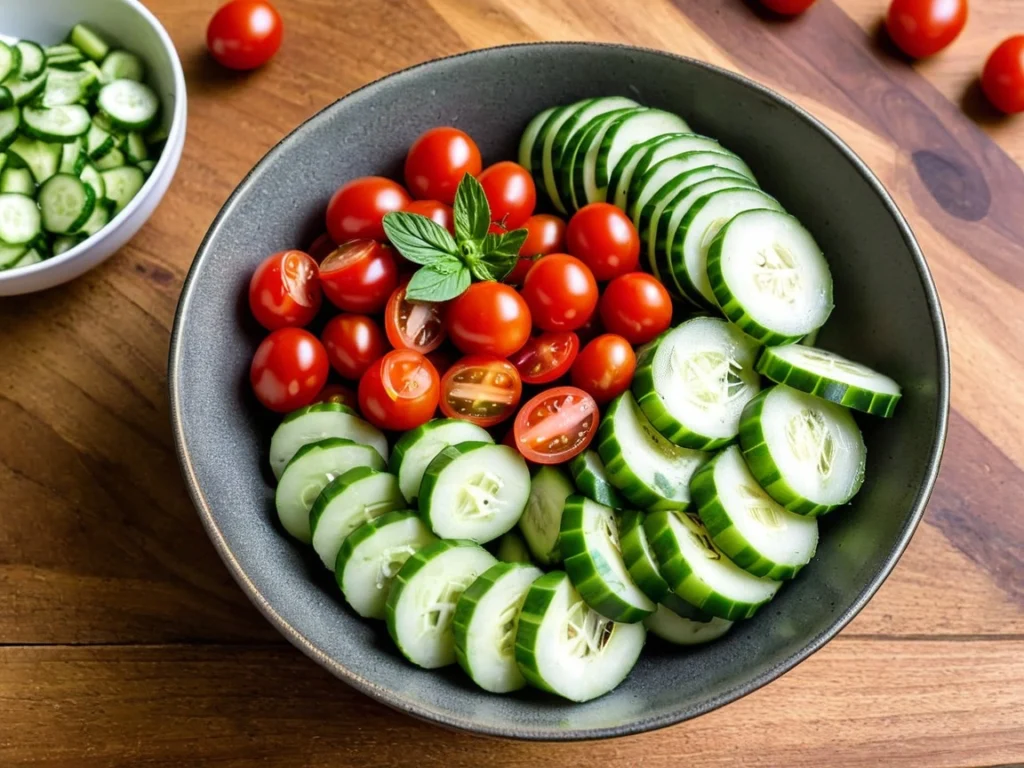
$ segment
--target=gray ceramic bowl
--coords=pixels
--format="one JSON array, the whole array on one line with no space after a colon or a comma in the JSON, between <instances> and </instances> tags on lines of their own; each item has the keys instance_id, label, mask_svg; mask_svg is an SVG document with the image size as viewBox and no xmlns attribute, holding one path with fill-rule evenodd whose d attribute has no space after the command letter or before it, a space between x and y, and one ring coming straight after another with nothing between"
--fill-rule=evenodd
<instances>
[{"instance_id":1,"label":"gray ceramic bowl","mask_svg":"<svg viewBox=\"0 0 1024 768\"><path fill-rule=\"evenodd\" d=\"M264 614L291 642L344 681L392 707L441 724L484 734L531 739L585 739L637 733L685 720L735 700L784 673L828 641L861 609L891 571L920 519L938 468L948 409L948 361L944 327L932 279L907 224L877 179L837 137L799 108L746 79L694 61L648 50L596 44L542 44L488 49L421 65L363 87L320 113L277 145L244 180L215 220L195 260L180 300L170 352L170 393L177 446L189 490L211 537L234 577ZM355 176L384 173L397 178L405 152L416 135L435 125L455 124L476 138L487 162L514 157L519 134L531 116L549 106L590 96L623 94L682 114L697 130L716 137L746 158L765 188L810 228L828 255L836 285L836 309L821 337L823 345L887 372L903 384L906 394L894 420L861 419L869 451L867 481L853 505L822 519L820 548L814 561L753 619L740 624L722 640L688 652L652 640L628 680L611 694L582 706L530 691L504 697L482 693L456 668L427 673L408 664L395 652L383 626L360 620L346 606L319 561L282 533L276 523L266 463L271 423L248 392L247 370L261 332L247 316L245 291L252 268L269 253L307 243L321 230L325 203L340 183Z\"/></svg>"}]
</instances>

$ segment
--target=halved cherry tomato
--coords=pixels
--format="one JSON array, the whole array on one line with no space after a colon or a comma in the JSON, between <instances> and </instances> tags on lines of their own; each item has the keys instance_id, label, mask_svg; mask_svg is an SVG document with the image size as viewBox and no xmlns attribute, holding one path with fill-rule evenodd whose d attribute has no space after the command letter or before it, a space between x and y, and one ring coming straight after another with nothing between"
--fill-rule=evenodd
<instances>
[{"instance_id":1,"label":"halved cherry tomato","mask_svg":"<svg viewBox=\"0 0 1024 768\"><path fill-rule=\"evenodd\" d=\"M520 285L530 269L539 257L565 250L566 223L560 217L547 214L535 214L527 219L521 227L527 229L527 237L519 251L520 257L516 265L503 282L513 285Z\"/></svg>"},{"instance_id":2,"label":"halved cherry tomato","mask_svg":"<svg viewBox=\"0 0 1024 768\"><path fill-rule=\"evenodd\" d=\"M592 395L599 404L607 403L630 387L636 367L636 358L632 347L626 339L616 334L603 334L587 344L579 354L572 368L572 384Z\"/></svg>"},{"instance_id":3,"label":"halved cherry tomato","mask_svg":"<svg viewBox=\"0 0 1024 768\"><path fill-rule=\"evenodd\" d=\"M597 281L608 281L622 274L635 271L639 265L640 238L632 222L622 210L611 204L598 202L584 206L570 219L566 234L568 251L588 266Z\"/></svg>"},{"instance_id":4,"label":"halved cherry tomato","mask_svg":"<svg viewBox=\"0 0 1024 768\"><path fill-rule=\"evenodd\" d=\"M358 401L356 393L351 389L340 384L334 383L327 383L315 399L313 403L335 403L346 406L354 410L358 408Z\"/></svg>"},{"instance_id":5,"label":"halved cherry tomato","mask_svg":"<svg viewBox=\"0 0 1024 768\"><path fill-rule=\"evenodd\" d=\"M315 239L311 244L307 252L318 264L321 262L337 248L337 244L332 240L329 234L325 232Z\"/></svg>"},{"instance_id":6,"label":"halved cherry tomato","mask_svg":"<svg viewBox=\"0 0 1024 768\"><path fill-rule=\"evenodd\" d=\"M327 229L334 242L341 244L354 239L365 239L384 240L383 218L386 213L403 210L412 201L405 189L392 180L375 176L368 176L355 179L341 186L332 197L328 205L326 216Z\"/></svg>"},{"instance_id":7,"label":"halved cherry tomato","mask_svg":"<svg viewBox=\"0 0 1024 768\"><path fill-rule=\"evenodd\" d=\"M572 332L548 332L529 339L524 346L509 358L518 370L523 383L534 385L549 383L559 378L569 371L579 352L580 343L576 334Z\"/></svg>"},{"instance_id":8,"label":"halved cherry tomato","mask_svg":"<svg viewBox=\"0 0 1024 768\"><path fill-rule=\"evenodd\" d=\"M761 0L762 4L774 12L785 15L796 15L805 11L816 1L814 0Z\"/></svg>"},{"instance_id":9,"label":"halved cherry tomato","mask_svg":"<svg viewBox=\"0 0 1024 768\"><path fill-rule=\"evenodd\" d=\"M982 87L987 97L995 107L1008 114L1024 112L1024 35L1015 35L1005 40L992 52L985 65L982 76Z\"/></svg>"},{"instance_id":10,"label":"halved cherry tomato","mask_svg":"<svg viewBox=\"0 0 1024 768\"><path fill-rule=\"evenodd\" d=\"M323 388L329 371L328 358L323 346L316 336L303 329L288 327L273 331L261 342L252 360L250 371L250 381L257 398L268 409L278 412L287 412L310 404Z\"/></svg>"},{"instance_id":11,"label":"halved cherry tomato","mask_svg":"<svg viewBox=\"0 0 1024 768\"><path fill-rule=\"evenodd\" d=\"M893 0L886 16L886 26L890 37L902 51L913 58L923 58L934 54L946 47L957 37L966 24L968 12L967 0Z\"/></svg>"},{"instance_id":12,"label":"halved cherry tomato","mask_svg":"<svg viewBox=\"0 0 1024 768\"><path fill-rule=\"evenodd\" d=\"M518 371L509 361L486 355L470 355L456 362L445 374L441 382L440 410L448 417L466 420L483 427L493 426L512 416L519 404L522 392L522 385Z\"/></svg>"},{"instance_id":13,"label":"halved cherry tomato","mask_svg":"<svg viewBox=\"0 0 1024 768\"><path fill-rule=\"evenodd\" d=\"M597 403L589 394L578 388L565 386L547 390L534 397L524 405L517 416L514 424L515 446L526 459L541 464L555 464L565 462L585 450L593 439L598 428L599 414Z\"/></svg>"},{"instance_id":14,"label":"halved cherry tomato","mask_svg":"<svg viewBox=\"0 0 1024 768\"><path fill-rule=\"evenodd\" d=\"M404 172L406 184L414 196L421 199L434 199L449 205L453 204L457 187L465 174L476 176L480 174L482 167L480 151L474 141L463 131L450 127L437 127L425 132L412 145L406 158Z\"/></svg>"},{"instance_id":15,"label":"halved cherry tomato","mask_svg":"<svg viewBox=\"0 0 1024 768\"><path fill-rule=\"evenodd\" d=\"M500 223L508 229L515 229L522 225L533 213L536 203L536 189L534 181L530 173L516 162L502 161L488 167L480 174L478 179L483 189L489 205L492 220Z\"/></svg>"},{"instance_id":16,"label":"halved cherry tomato","mask_svg":"<svg viewBox=\"0 0 1024 768\"><path fill-rule=\"evenodd\" d=\"M466 354L481 353L506 358L525 344L531 332L531 316L529 308L523 298L510 286L500 283L486 281L471 284L469 288L449 303L446 312L446 321L449 337L459 350Z\"/></svg>"},{"instance_id":17,"label":"halved cherry tomato","mask_svg":"<svg viewBox=\"0 0 1024 768\"><path fill-rule=\"evenodd\" d=\"M391 248L373 240L354 240L337 247L320 265L320 278L323 292L333 304L344 311L369 314L374 314L382 309L397 286L398 278L397 265Z\"/></svg>"},{"instance_id":18,"label":"halved cherry tomato","mask_svg":"<svg viewBox=\"0 0 1024 768\"><path fill-rule=\"evenodd\" d=\"M418 214L427 217L447 230L454 235L454 217L452 207L435 200L414 200L405 207L404 211L410 213Z\"/></svg>"},{"instance_id":19,"label":"halved cherry tomato","mask_svg":"<svg viewBox=\"0 0 1024 768\"><path fill-rule=\"evenodd\" d=\"M618 334L634 345L644 344L668 328L671 322L672 312L671 298L662 284L654 277L646 273L634 272L616 278L609 283L601 299L600 312L602 323L609 332Z\"/></svg>"},{"instance_id":20,"label":"halved cherry tomato","mask_svg":"<svg viewBox=\"0 0 1024 768\"><path fill-rule=\"evenodd\" d=\"M548 331L570 331L582 326L591 318L598 301L598 288L592 272L581 260L567 254L552 254L539 259L527 274L521 292L536 326Z\"/></svg>"},{"instance_id":21,"label":"halved cherry tomato","mask_svg":"<svg viewBox=\"0 0 1024 768\"><path fill-rule=\"evenodd\" d=\"M334 317L326 324L321 334L321 340L325 348L332 367L344 378L357 379L366 371L373 362L381 358L387 350L387 343L380 327L375 321L365 315L349 314L342 314Z\"/></svg>"},{"instance_id":22,"label":"halved cherry tomato","mask_svg":"<svg viewBox=\"0 0 1024 768\"><path fill-rule=\"evenodd\" d=\"M214 15L209 23L207 31L207 47L217 62L226 67L237 70L250 70L265 64L279 49L283 36L283 21L274 6L266 0L232 0L221 7Z\"/></svg>"},{"instance_id":23,"label":"halved cherry tomato","mask_svg":"<svg viewBox=\"0 0 1024 768\"><path fill-rule=\"evenodd\" d=\"M446 338L443 314L443 305L435 302L407 302L405 295L407 282L395 289L388 301L385 311L385 328L388 339L396 349L411 349L426 355L439 347Z\"/></svg>"},{"instance_id":24,"label":"halved cherry tomato","mask_svg":"<svg viewBox=\"0 0 1024 768\"><path fill-rule=\"evenodd\" d=\"M249 302L253 317L268 330L274 330L288 326L303 326L312 321L321 306L322 296L317 264L308 254L297 250L289 250L272 255L262 262L252 275L249 288Z\"/></svg>"},{"instance_id":25,"label":"halved cherry tomato","mask_svg":"<svg viewBox=\"0 0 1024 768\"><path fill-rule=\"evenodd\" d=\"M439 377L431 363L421 354L412 350L393 350L371 366L360 379L358 390L360 409L363 417L379 428L400 431L414 429L432 418L437 407L440 390Z\"/></svg>"}]
</instances>

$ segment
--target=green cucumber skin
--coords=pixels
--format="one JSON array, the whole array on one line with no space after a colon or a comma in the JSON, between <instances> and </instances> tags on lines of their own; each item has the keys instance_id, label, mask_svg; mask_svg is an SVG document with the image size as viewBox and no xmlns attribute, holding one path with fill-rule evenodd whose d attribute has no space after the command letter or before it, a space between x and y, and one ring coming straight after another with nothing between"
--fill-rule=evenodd
<instances>
[{"instance_id":1,"label":"green cucumber skin","mask_svg":"<svg viewBox=\"0 0 1024 768\"><path fill-rule=\"evenodd\" d=\"M620 513L619 528L619 538L622 555L630 575L643 592L655 603L661 603L670 592L670 587L661 574L656 563L651 559L647 546L646 533L643 526L645 514L631 509Z\"/></svg>"},{"instance_id":2,"label":"green cucumber skin","mask_svg":"<svg viewBox=\"0 0 1024 768\"><path fill-rule=\"evenodd\" d=\"M402 520L417 516L416 512L411 510L399 510L390 512L369 520L362 524L346 537L337 556L335 574L339 589L341 586L343 571L345 566L358 546L383 527Z\"/></svg>"},{"instance_id":3,"label":"green cucumber skin","mask_svg":"<svg viewBox=\"0 0 1024 768\"><path fill-rule=\"evenodd\" d=\"M471 441L445 447L430 463L424 473L417 499L421 516L428 527L434 530L434 523L432 519L432 494L442 470L454 461L472 450L485 446L490 446L494 444L481 441Z\"/></svg>"},{"instance_id":4,"label":"green cucumber skin","mask_svg":"<svg viewBox=\"0 0 1024 768\"><path fill-rule=\"evenodd\" d=\"M635 108L621 108L595 116L574 135L562 154L561 161L556 169L556 185L563 202L569 210L575 211L589 203L583 196L583 162L589 146L589 139L609 121L629 112L635 111Z\"/></svg>"},{"instance_id":5,"label":"green cucumber skin","mask_svg":"<svg viewBox=\"0 0 1024 768\"><path fill-rule=\"evenodd\" d=\"M575 105L564 105L555 109L544 122L533 144L531 152L531 169L534 176L537 191L546 193L543 171L543 147L547 133L561 118L567 110L571 109Z\"/></svg>"},{"instance_id":6,"label":"green cucumber skin","mask_svg":"<svg viewBox=\"0 0 1024 768\"><path fill-rule=\"evenodd\" d=\"M553 571L546 574L533 583L528 591L519 616L514 653L517 665L530 686L558 695L556 691L548 684L539 673L539 666L536 658L538 637L545 613L563 580L570 577L563 571Z\"/></svg>"},{"instance_id":7,"label":"green cucumber skin","mask_svg":"<svg viewBox=\"0 0 1024 768\"><path fill-rule=\"evenodd\" d=\"M596 502L615 509L621 509L625 507L625 502L613 485L592 473L585 461L586 454L594 449L588 449L571 460L569 464L570 473L577 488L581 494ZM599 461L601 457L593 450Z\"/></svg>"},{"instance_id":8,"label":"green cucumber skin","mask_svg":"<svg viewBox=\"0 0 1024 768\"><path fill-rule=\"evenodd\" d=\"M312 537L315 532L318 523L324 511L335 496L343 492L356 483L367 478L381 473L380 471L369 467L356 467L333 479L324 488L314 502L310 510L310 532Z\"/></svg>"},{"instance_id":9,"label":"green cucumber skin","mask_svg":"<svg viewBox=\"0 0 1024 768\"><path fill-rule=\"evenodd\" d=\"M319 403L300 408L290 412L282 419L281 424L285 424L311 412L337 412L346 413L352 415L357 415L353 409L340 403Z\"/></svg>"},{"instance_id":10,"label":"green cucumber skin","mask_svg":"<svg viewBox=\"0 0 1024 768\"><path fill-rule=\"evenodd\" d=\"M654 148L660 144L670 139L671 135L664 135L649 139L629 149L622 157L613 170L609 180L609 201L613 202L619 198L619 189L623 182L623 175L630 162L638 154ZM643 162L642 158L634 168L633 175ZM628 191L628 186L623 192Z\"/></svg>"}]
</instances>

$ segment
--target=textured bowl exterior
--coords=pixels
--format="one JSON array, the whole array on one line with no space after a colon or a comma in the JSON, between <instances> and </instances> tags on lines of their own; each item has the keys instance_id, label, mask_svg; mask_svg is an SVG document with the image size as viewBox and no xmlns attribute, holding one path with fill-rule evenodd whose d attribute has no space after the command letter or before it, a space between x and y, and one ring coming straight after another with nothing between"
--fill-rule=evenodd
<instances>
[{"instance_id":1,"label":"textured bowl exterior","mask_svg":"<svg viewBox=\"0 0 1024 768\"><path fill-rule=\"evenodd\" d=\"M291 642L343 680L392 707L446 726L503 737L562 740L610 737L658 728L708 712L769 682L821 647L858 613L892 569L917 526L934 481L945 436L949 383L945 329L931 277L907 224L877 179L837 137L799 108L748 80L704 64L659 52L613 45L554 43L493 48L420 65L366 86L329 107L288 136L260 162L227 202L203 243L184 286L172 338L169 369L173 427L185 479L204 524L230 571L256 605ZM810 228L830 259L836 286L836 311L822 334L821 344L884 371L903 383L905 395L893 421L859 418L868 444L868 480L854 504L824 518L818 556L777 598L718 642L681 652L652 639L631 676L610 695L579 706L530 690L499 697L477 689L457 668L428 672L412 667L394 650L381 624L361 620L347 607L314 556L283 534L275 520L267 447L274 420L260 410L248 390L246 371L261 333L246 311L245 288L254 265L275 250L304 245L321 232L324 205L340 182L366 173L398 176L405 151L417 134L434 125L455 124L475 137L487 162L514 157L519 134L531 116L545 107L590 96L618 94L681 113L696 130L716 137L747 160L766 189Z\"/></svg>"}]
</instances>

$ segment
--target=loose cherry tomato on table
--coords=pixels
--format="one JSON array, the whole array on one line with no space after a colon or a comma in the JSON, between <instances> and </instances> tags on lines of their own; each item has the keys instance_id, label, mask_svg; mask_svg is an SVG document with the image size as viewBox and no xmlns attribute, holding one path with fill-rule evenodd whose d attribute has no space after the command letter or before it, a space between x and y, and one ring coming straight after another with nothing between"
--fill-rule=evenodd
<instances>
[{"instance_id":1,"label":"loose cherry tomato on table","mask_svg":"<svg viewBox=\"0 0 1024 768\"><path fill-rule=\"evenodd\" d=\"M762 4L774 12L785 15L797 15L807 10L810 6L814 4L815 0L761 0Z\"/></svg>"},{"instance_id":2,"label":"loose cherry tomato on table","mask_svg":"<svg viewBox=\"0 0 1024 768\"><path fill-rule=\"evenodd\" d=\"M1008 114L1024 112L1024 35L1016 35L1005 40L995 49L986 62L982 76L982 87L987 97L995 107Z\"/></svg>"},{"instance_id":3,"label":"loose cherry tomato on table","mask_svg":"<svg viewBox=\"0 0 1024 768\"><path fill-rule=\"evenodd\" d=\"M566 237L568 251L588 266L597 281L608 281L622 274L633 272L639 267L640 238L631 220L616 206L606 203L592 203L581 208L569 221Z\"/></svg>"},{"instance_id":4,"label":"loose cherry tomato on table","mask_svg":"<svg viewBox=\"0 0 1024 768\"><path fill-rule=\"evenodd\" d=\"M257 398L267 408L276 412L287 412L310 404L323 388L329 371L327 354L322 344L314 335L303 329L289 327L273 331L261 342L253 358L250 370L250 381Z\"/></svg>"},{"instance_id":5,"label":"loose cherry tomato on table","mask_svg":"<svg viewBox=\"0 0 1024 768\"><path fill-rule=\"evenodd\" d=\"M533 398L524 405L517 416L514 424L515 446L526 459L541 464L555 464L564 462L585 450L593 439L598 427L599 413L595 400L587 393L575 387L557 387L543 392Z\"/></svg>"},{"instance_id":6,"label":"loose cherry tomato on table","mask_svg":"<svg viewBox=\"0 0 1024 768\"><path fill-rule=\"evenodd\" d=\"M500 283L486 281L471 284L468 289L449 303L446 312L446 323L449 337L454 345L462 352L468 354L478 353L506 357L521 348L530 336L531 326L531 313L524 299L510 286Z\"/></svg>"},{"instance_id":7,"label":"loose cherry tomato on table","mask_svg":"<svg viewBox=\"0 0 1024 768\"><path fill-rule=\"evenodd\" d=\"M349 314L342 314L334 317L326 324L321 334L321 340L326 350L330 364L338 374L347 379L358 379L369 367L375 361L382 357L387 350L387 343L380 327L375 321L365 315Z\"/></svg>"},{"instance_id":8,"label":"loose cherry tomato on table","mask_svg":"<svg viewBox=\"0 0 1024 768\"><path fill-rule=\"evenodd\" d=\"M405 207L404 211L425 216L446 229L449 233L454 235L454 217L452 207L435 200L414 200Z\"/></svg>"},{"instance_id":9,"label":"loose cherry tomato on table","mask_svg":"<svg viewBox=\"0 0 1024 768\"><path fill-rule=\"evenodd\" d=\"M414 429L432 418L437 407L440 390L439 377L431 363L421 354L412 350L393 350L372 365L360 379L358 390L359 405L362 416L379 428L400 431Z\"/></svg>"},{"instance_id":10,"label":"loose cherry tomato on table","mask_svg":"<svg viewBox=\"0 0 1024 768\"><path fill-rule=\"evenodd\" d=\"M544 330L555 331L571 331L584 325L591 318L598 301L598 289L594 276L588 267L580 260L567 254L551 254L538 260L527 273L521 292L536 326Z\"/></svg>"},{"instance_id":11,"label":"loose cherry tomato on table","mask_svg":"<svg viewBox=\"0 0 1024 768\"><path fill-rule=\"evenodd\" d=\"M325 232L315 239L310 245L307 251L311 258L313 258L318 264L324 260L327 256L337 248L337 244L332 240L329 234Z\"/></svg>"},{"instance_id":12,"label":"loose cherry tomato on table","mask_svg":"<svg viewBox=\"0 0 1024 768\"><path fill-rule=\"evenodd\" d=\"M354 240L337 247L320 265L320 281L323 292L334 305L345 311L359 313L372 314L382 310L398 284L397 265L391 248L373 240Z\"/></svg>"},{"instance_id":13,"label":"loose cherry tomato on table","mask_svg":"<svg viewBox=\"0 0 1024 768\"><path fill-rule=\"evenodd\" d=\"M519 251L520 257L516 265L504 280L507 284L520 285L538 257L564 251L566 227L565 221L556 216L547 214L536 214L529 217L521 226L527 230L527 237Z\"/></svg>"},{"instance_id":14,"label":"loose cherry tomato on table","mask_svg":"<svg viewBox=\"0 0 1024 768\"><path fill-rule=\"evenodd\" d=\"M536 189L534 181L530 173L516 162L502 161L488 167L480 174L478 179L483 189L489 205L492 220L511 230L520 227L533 213L536 203Z\"/></svg>"},{"instance_id":15,"label":"loose cherry tomato on table","mask_svg":"<svg viewBox=\"0 0 1024 768\"><path fill-rule=\"evenodd\" d=\"M354 410L358 408L358 401L356 393L351 389L340 384L332 383L327 383L313 402L316 403L334 403L346 406Z\"/></svg>"},{"instance_id":16,"label":"loose cherry tomato on table","mask_svg":"<svg viewBox=\"0 0 1024 768\"><path fill-rule=\"evenodd\" d=\"M475 142L464 132L452 127L436 127L422 134L412 145L406 158L404 169L405 180L409 190L416 198L437 200L448 205L453 204L457 187L465 174L476 176L480 174L482 167L481 154Z\"/></svg>"},{"instance_id":17,"label":"loose cherry tomato on table","mask_svg":"<svg viewBox=\"0 0 1024 768\"><path fill-rule=\"evenodd\" d=\"M431 302L410 302L405 298L406 283L396 288L389 299L385 311L385 329L388 339L396 349L411 349L425 355L437 349L446 338L442 304Z\"/></svg>"},{"instance_id":18,"label":"loose cherry tomato on table","mask_svg":"<svg viewBox=\"0 0 1024 768\"><path fill-rule=\"evenodd\" d=\"M470 355L456 362L446 373L441 382L440 410L448 417L466 420L483 427L493 426L512 416L519 404L522 392L522 384L515 366L505 359L484 355Z\"/></svg>"},{"instance_id":19,"label":"loose cherry tomato on table","mask_svg":"<svg viewBox=\"0 0 1024 768\"><path fill-rule=\"evenodd\" d=\"M269 330L274 330L288 326L305 326L316 316L321 305L322 295L317 264L308 254L297 250L289 250L272 255L261 263L254 272L249 285L249 303L253 315L260 324Z\"/></svg>"},{"instance_id":20,"label":"loose cherry tomato on table","mask_svg":"<svg viewBox=\"0 0 1024 768\"><path fill-rule=\"evenodd\" d=\"M632 347L626 339L616 334L604 334L594 339L583 348L572 367L572 381L573 385L587 392L600 404L607 403L630 387L636 367L636 358Z\"/></svg>"},{"instance_id":21,"label":"loose cherry tomato on table","mask_svg":"<svg viewBox=\"0 0 1024 768\"><path fill-rule=\"evenodd\" d=\"M265 64L279 50L283 36L283 21L273 5L265 0L232 0L220 8L211 19L207 31L207 46L214 58L223 66L237 70L250 70Z\"/></svg>"},{"instance_id":22,"label":"loose cherry tomato on table","mask_svg":"<svg viewBox=\"0 0 1024 768\"><path fill-rule=\"evenodd\" d=\"M634 272L616 278L609 283L601 299L600 312L602 323L607 331L621 336L634 345L644 344L668 328L671 322L672 312L671 298L662 284L654 277L646 273Z\"/></svg>"},{"instance_id":23,"label":"loose cherry tomato on table","mask_svg":"<svg viewBox=\"0 0 1024 768\"><path fill-rule=\"evenodd\" d=\"M333 241L340 244L355 239L385 240L386 236L383 227L383 218L387 213L404 210L412 200L405 189L392 180L375 176L368 176L355 179L344 184L334 193L328 205L326 219L328 232Z\"/></svg>"},{"instance_id":24,"label":"loose cherry tomato on table","mask_svg":"<svg viewBox=\"0 0 1024 768\"><path fill-rule=\"evenodd\" d=\"M923 58L934 54L946 47L957 37L966 24L968 13L967 0L892 0L886 19L887 30L894 43L906 54L915 58Z\"/></svg>"},{"instance_id":25,"label":"loose cherry tomato on table","mask_svg":"<svg viewBox=\"0 0 1024 768\"><path fill-rule=\"evenodd\" d=\"M524 346L508 358L518 371L523 383L532 385L550 383L567 373L576 359L580 345L577 335L572 332L548 332L529 339Z\"/></svg>"}]
</instances>

